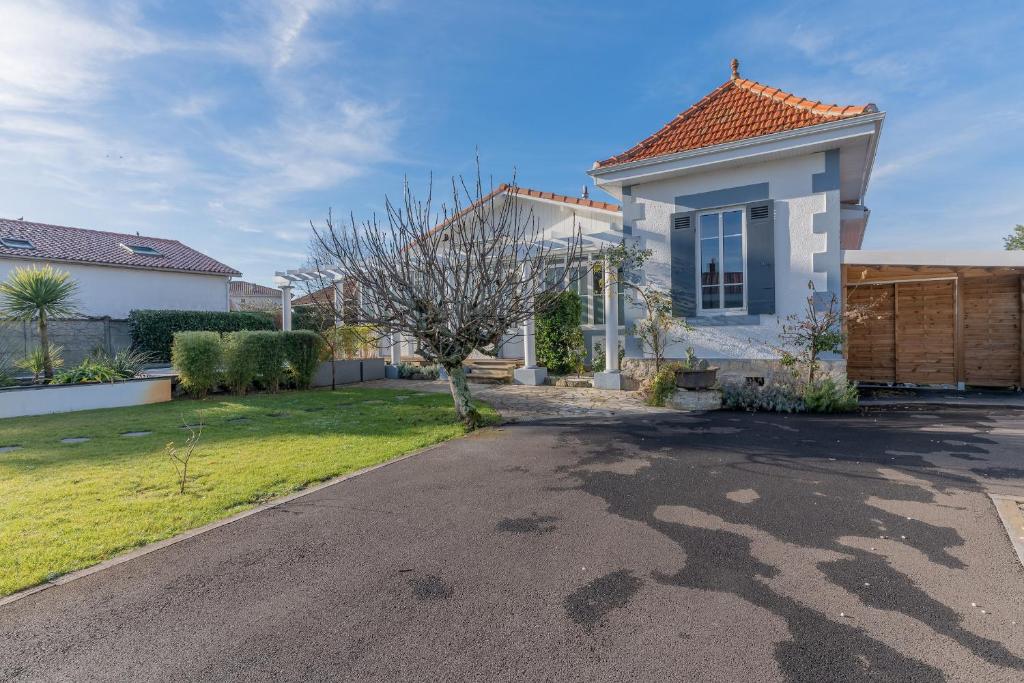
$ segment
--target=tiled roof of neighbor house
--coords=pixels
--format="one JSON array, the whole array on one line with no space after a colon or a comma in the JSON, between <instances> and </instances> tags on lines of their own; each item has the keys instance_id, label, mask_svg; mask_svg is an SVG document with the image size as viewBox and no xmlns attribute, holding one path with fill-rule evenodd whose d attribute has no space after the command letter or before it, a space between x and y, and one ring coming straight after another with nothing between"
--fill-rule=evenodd
<instances>
[{"instance_id":1,"label":"tiled roof of neighbor house","mask_svg":"<svg viewBox=\"0 0 1024 683\"><path fill-rule=\"evenodd\" d=\"M873 104L854 106L830 105L796 96L790 93L740 77L737 60L733 60L733 72L730 80L681 113L655 133L624 152L596 163L598 168L706 147L815 125L876 112L878 108Z\"/></svg>"},{"instance_id":2,"label":"tiled roof of neighbor house","mask_svg":"<svg viewBox=\"0 0 1024 683\"><path fill-rule=\"evenodd\" d=\"M330 303L328 299L323 298L329 294L333 297L333 286L328 286L295 299L291 302L293 306L299 306L316 304L319 301L324 304Z\"/></svg>"},{"instance_id":3,"label":"tiled roof of neighbor house","mask_svg":"<svg viewBox=\"0 0 1024 683\"><path fill-rule=\"evenodd\" d=\"M259 296L278 297L281 295L281 291L277 289L245 281L236 280L229 283L229 292L230 296Z\"/></svg>"},{"instance_id":4,"label":"tiled roof of neighbor house","mask_svg":"<svg viewBox=\"0 0 1024 683\"><path fill-rule=\"evenodd\" d=\"M7 219L0 219L0 258L12 258L33 260L70 262L158 270L167 270L226 275L241 275L238 271L175 240L101 231ZM13 240L27 240L32 248L19 248L3 242ZM141 254L133 251L128 247L141 247L158 253Z\"/></svg>"}]
</instances>

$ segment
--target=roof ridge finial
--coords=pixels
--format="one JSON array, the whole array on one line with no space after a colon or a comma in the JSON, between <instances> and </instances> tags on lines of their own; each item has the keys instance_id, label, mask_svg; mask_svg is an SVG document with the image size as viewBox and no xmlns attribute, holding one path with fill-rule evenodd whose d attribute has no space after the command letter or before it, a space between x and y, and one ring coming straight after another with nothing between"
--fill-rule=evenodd
<instances>
[{"instance_id":1,"label":"roof ridge finial","mask_svg":"<svg viewBox=\"0 0 1024 683\"><path fill-rule=\"evenodd\" d=\"M739 61L736 57L731 60L731 79L736 80L740 78L739 67Z\"/></svg>"}]
</instances>

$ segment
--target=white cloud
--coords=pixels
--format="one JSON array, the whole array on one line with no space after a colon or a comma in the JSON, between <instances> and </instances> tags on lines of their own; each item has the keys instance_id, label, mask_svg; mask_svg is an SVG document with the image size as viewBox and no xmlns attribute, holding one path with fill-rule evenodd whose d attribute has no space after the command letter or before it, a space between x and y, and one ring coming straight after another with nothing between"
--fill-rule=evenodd
<instances>
[{"instance_id":1,"label":"white cloud","mask_svg":"<svg viewBox=\"0 0 1024 683\"><path fill-rule=\"evenodd\" d=\"M123 60L158 51L161 45L153 35L127 22L123 15L115 15L104 21L85 15L74 7L49 1L25 2L21 0L6 0L0 25L0 107L23 109L49 109L61 104L74 104L97 99L103 95L109 86L111 69Z\"/></svg>"},{"instance_id":2,"label":"white cloud","mask_svg":"<svg viewBox=\"0 0 1024 683\"><path fill-rule=\"evenodd\" d=\"M210 112L220 106L221 102L221 98L215 95L209 94L192 94L185 98L177 101L171 108L171 113L179 117L185 118L200 117Z\"/></svg>"}]
</instances>

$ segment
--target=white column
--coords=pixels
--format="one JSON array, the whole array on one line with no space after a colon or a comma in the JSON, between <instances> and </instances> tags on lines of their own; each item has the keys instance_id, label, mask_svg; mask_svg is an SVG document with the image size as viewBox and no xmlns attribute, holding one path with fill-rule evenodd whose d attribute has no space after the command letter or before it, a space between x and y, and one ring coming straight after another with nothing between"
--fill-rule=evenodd
<instances>
[{"instance_id":1,"label":"white column","mask_svg":"<svg viewBox=\"0 0 1024 683\"><path fill-rule=\"evenodd\" d=\"M344 300L343 293L340 280L336 278L333 282L333 308L335 315L334 325L337 327L343 324Z\"/></svg>"},{"instance_id":2,"label":"white column","mask_svg":"<svg viewBox=\"0 0 1024 683\"><path fill-rule=\"evenodd\" d=\"M402 340L401 333L395 331L390 336L390 340L391 344L390 351L391 364L396 366L400 364L401 360L401 346Z\"/></svg>"},{"instance_id":3,"label":"white column","mask_svg":"<svg viewBox=\"0 0 1024 683\"><path fill-rule=\"evenodd\" d=\"M524 322L523 327L524 363L524 367L528 368L532 368L536 367L536 355L534 325L534 318L532 317Z\"/></svg>"},{"instance_id":4,"label":"white column","mask_svg":"<svg viewBox=\"0 0 1024 683\"><path fill-rule=\"evenodd\" d=\"M282 329L287 331L292 329L292 285L284 285L280 287L282 294Z\"/></svg>"},{"instance_id":5,"label":"white column","mask_svg":"<svg viewBox=\"0 0 1024 683\"><path fill-rule=\"evenodd\" d=\"M605 334L606 372L619 372L618 351L619 347L618 334L618 316L617 285L610 260L606 257L604 261L604 282Z\"/></svg>"}]
</instances>

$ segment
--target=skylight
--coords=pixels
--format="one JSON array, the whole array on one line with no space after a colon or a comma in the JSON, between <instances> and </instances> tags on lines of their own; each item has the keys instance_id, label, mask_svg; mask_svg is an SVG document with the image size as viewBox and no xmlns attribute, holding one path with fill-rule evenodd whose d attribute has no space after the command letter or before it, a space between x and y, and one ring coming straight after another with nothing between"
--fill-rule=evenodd
<instances>
[{"instance_id":1,"label":"skylight","mask_svg":"<svg viewBox=\"0 0 1024 683\"><path fill-rule=\"evenodd\" d=\"M13 238L8 238L0 238L0 244L8 248L21 249L34 249L34 246L29 239Z\"/></svg>"},{"instance_id":2,"label":"skylight","mask_svg":"<svg viewBox=\"0 0 1024 683\"><path fill-rule=\"evenodd\" d=\"M142 245L122 244L121 246L133 253L142 256L163 256L163 254L156 249L150 246Z\"/></svg>"}]
</instances>

